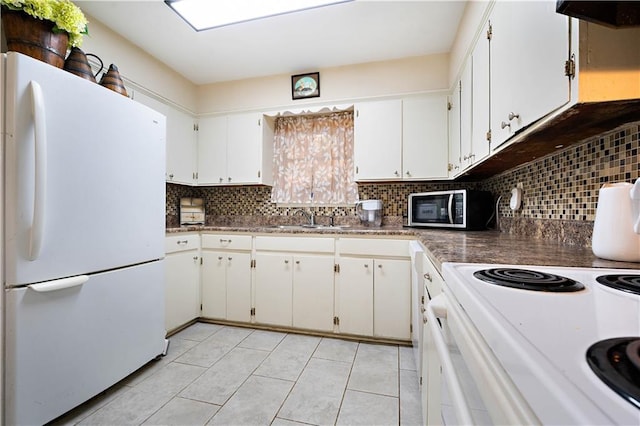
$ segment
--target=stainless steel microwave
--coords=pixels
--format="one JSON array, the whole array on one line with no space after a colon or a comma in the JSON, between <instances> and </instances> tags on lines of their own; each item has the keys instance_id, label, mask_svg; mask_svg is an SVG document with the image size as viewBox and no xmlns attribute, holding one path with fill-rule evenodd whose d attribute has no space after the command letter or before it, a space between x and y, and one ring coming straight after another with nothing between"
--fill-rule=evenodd
<instances>
[{"instance_id":1,"label":"stainless steel microwave","mask_svg":"<svg viewBox=\"0 0 640 426\"><path fill-rule=\"evenodd\" d=\"M408 226L415 227L429 227L452 228L468 230L475 230L486 229L494 213L492 193L485 191L461 189L409 194L408 200Z\"/></svg>"}]
</instances>

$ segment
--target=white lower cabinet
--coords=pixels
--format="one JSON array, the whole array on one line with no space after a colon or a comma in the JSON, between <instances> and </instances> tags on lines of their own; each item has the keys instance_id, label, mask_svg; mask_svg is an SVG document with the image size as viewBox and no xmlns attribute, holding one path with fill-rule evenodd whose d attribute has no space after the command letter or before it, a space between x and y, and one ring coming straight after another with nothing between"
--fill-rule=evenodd
<instances>
[{"instance_id":1,"label":"white lower cabinet","mask_svg":"<svg viewBox=\"0 0 640 426\"><path fill-rule=\"evenodd\" d=\"M255 321L259 323L292 327L292 279L293 275L292 256L286 254L268 253L256 253L255 284Z\"/></svg>"},{"instance_id":2,"label":"white lower cabinet","mask_svg":"<svg viewBox=\"0 0 640 426\"><path fill-rule=\"evenodd\" d=\"M322 331L332 331L334 312L334 281L335 249L333 238L317 237L285 237L257 236L256 241L255 268L254 276L255 296L254 303L256 323L299 328Z\"/></svg>"},{"instance_id":3,"label":"white lower cabinet","mask_svg":"<svg viewBox=\"0 0 640 426\"><path fill-rule=\"evenodd\" d=\"M251 318L251 253L245 253L203 250L202 255L202 316L206 318L223 319L234 321L249 322Z\"/></svg>"},{"instance_id":4,"label":"white lower cabinet","mask_svg":"<svg viewBox=\"0 0 640 426\"><path fill-rule=\"evenodd\" d=\"M361 258L341 257L340 262L340 285L337 304L339 308L338 319L339 317L340 332L344 333L407 340L411 339L410 330L410 260L401 259Z\"/></svg>"},{"instance_id":5,"label":"white lower cabinet","mask_svg":"<svg viewBox=\"0 0 640 426\"><path fill-rule=\"evenodd\" d=\"M165 297L165 325L166 331L171 331L199 317L200 313L200 284L199 280L200 264L200 236L196 234L182 234L165 237L165 257L166 279L165 284L166 288Z\"/></svg>"},{"instance_id":6,"label":"white lower cabinet","mask_svg":"<svg viewBox=\"0 0 640 426\"><path fill-rule=\"evenodd\" d=\"M410 260L402 259L374 259L374 333L375 337L395 338L407 340L411 339L410 326L411 322L410 313Z\"/></svg>"},{"instance_id":7,"label":"white lower cabinet","mask_svg":"<svg viewBox=\"0 0 640 426\"><path fill-rule=\"evenodd\" d=\"M334 267L334 257L329 255L257 253L256 258L255 283L255 322L260 323L323 331L333 331L333 310L334 294L333 289Z\"/></svg>"},{"instance_id":8,"label":"white lower cabinet","mask_svg":"<svg viewBox=\"0 0 640 426\"><path fill-rule=\"evenodd\" d=\"M202 316L206 318L245 322L251 322L251 259L252 237L248 235L236 235L204 234L202 238L202 264L201 277L202 299Z\"/></svg>"},{"instance_id":9,"label":"white lower cabinet","mask_svg":"<svg viewBox=\"0 0 640 426\"><path fill-rule=\"evenodd\" d=\"M373 259L342 257L340 259L339 286L336 297L337 314L339 321L339 329L341 333L369 336L373 336Z\"/></svg>"},{"instance_id":10,"label":"white lower cabinet","mask_svg":"<svg viewBox=\"0 0 640 426\"><path fill-rule=\"evenodd\" d=\"M433 425L442 425L441 404L441 392L442 388L441 373L441 363L433 339L430 327L426 322L426 317L421 314L424 323L422 339L422 365L420 369L422 373L421 382L422 417L424 424ZM425 297L425 305L433 298L442 292L444 280L433 263L425 253L422 257L422 263L423 277L422 281Z\"/></svg>"},{"instance_id":11,"label":"white lower cabinet","mask_svg":"<svg viewBox=\"0 0 640 426\"><path fill-rule=\"evenodd\" d=\"M203 231L201 236L197 234L182 234L167 236L166 241L167 287L166 298L166 331L173 330L199 317L215 320L231 321L330 333L332 332L389 339L410 340L411 308L411 294L409 240L366 238L339 238L335 236L305 235L293 236L277 235L222 234Z\"/></svg>"},{"instance_id":12,"label":"white lower cabinet","mask_svg":"<svg viewBox=\"0 0 640 426\"><path fill-rule=\"evenodd\" d=\"M334 274L335 257L331 255L295 255L293 259L293 286L292 325L297 328L325 331L333 331L334 305Z\"/></svg>"},{"instance_id":13,"label":"white lower cabinet","mask_svg":"<svg viewBox=\"0 0 640 426\"><path fill-rule=\"evenodd\" d=\"M339 275L336 293L336 307L340 333L352 334L406 340L411 339L411 295L409 241L403 240L340 238L338 243L339 259ZM364 257L368 255L377 257Z\"/></svg>"}]
</instances>

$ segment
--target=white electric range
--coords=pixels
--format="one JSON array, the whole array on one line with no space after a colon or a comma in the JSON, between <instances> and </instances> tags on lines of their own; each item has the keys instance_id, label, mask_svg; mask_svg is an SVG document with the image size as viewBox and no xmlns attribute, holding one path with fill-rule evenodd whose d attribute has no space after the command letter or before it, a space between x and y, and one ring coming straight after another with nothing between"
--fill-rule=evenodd
<instances>
[{"instance_id":1,"label":"white electric range","mask_svg":"<svg viewBox=\"0 0 640 426\"><path fill-rule=\"evenodd\" d=\"M434 300L432 310L441 310L441 317L446 319L482 394L488 395L486 404L495 422L529 422L553 425L585 424L640 424L640 294L640 269L603 269L451 263L444 263L442 270L445 283L442 301ZM600 283L601 276L623 275L622 284L614 287ZM505 277L518 283L507 286L488 282ZM538 284L538 278L552 283ZM603 379L608 373L613 379ZM611 387L605 380L614 382ZM553 286L557 291L548 291Z\"/></svg>"}]
</instances>

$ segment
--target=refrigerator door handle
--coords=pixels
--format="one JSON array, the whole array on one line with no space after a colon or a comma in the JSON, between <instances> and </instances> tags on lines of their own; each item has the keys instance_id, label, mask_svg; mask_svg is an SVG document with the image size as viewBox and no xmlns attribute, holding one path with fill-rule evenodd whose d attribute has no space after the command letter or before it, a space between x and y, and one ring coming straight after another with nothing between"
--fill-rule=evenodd
<instances>
[{"instance_id":1,"label":"refrigerator door handle","mask_svg":"<svg viewBox=\"0 0 640 426\"><path fill-rule=\"evenodd\" d=\"M84 275L77 276L66 278L49 281L35 284L28 285L27 287L35 291L40 292L48 292L55 291L78 286L83 284L89 280L89 276Z\"/></svg>"},{"instance_id":2,"label":"refrigerator door handle","mask_svg":"<svg viewBox=\"0 0 640 426\"><path fill-rule=\"evenodd\" d=\"M33 215L29 245L29 260L35 260L38 258L42 247L44 232L45 204L46 196L47 154L46 118L44 100L41 87L37 82L32 80L30 84L32 99L32 113L34 121L35 162L34 169L34 192Z\"/></svg>"}]
</instances>

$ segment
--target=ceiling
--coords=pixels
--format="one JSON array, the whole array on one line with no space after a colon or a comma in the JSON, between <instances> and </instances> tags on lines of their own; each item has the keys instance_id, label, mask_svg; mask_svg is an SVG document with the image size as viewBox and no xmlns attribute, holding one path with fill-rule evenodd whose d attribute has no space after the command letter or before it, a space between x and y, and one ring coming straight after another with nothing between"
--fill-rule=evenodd
<instances>
[{"instance_id":1,"label":"ceiling","mask_svg":"<svg viewBox=\"0 0 640 426\"><path fill-rule=\"evenodd\" d=\"M438 1L360 0L237 24L200 32L196 32L161 0L133 1L95 1L73 1L93 20L99 21L197 85L272 75L310 72L337 66L449 52L467 1Z\"/></svg>"}]
</instances>

